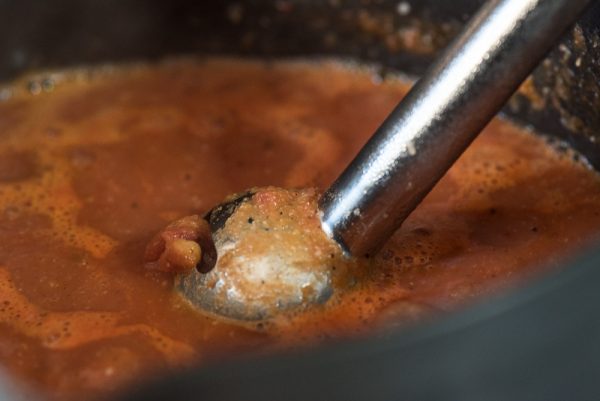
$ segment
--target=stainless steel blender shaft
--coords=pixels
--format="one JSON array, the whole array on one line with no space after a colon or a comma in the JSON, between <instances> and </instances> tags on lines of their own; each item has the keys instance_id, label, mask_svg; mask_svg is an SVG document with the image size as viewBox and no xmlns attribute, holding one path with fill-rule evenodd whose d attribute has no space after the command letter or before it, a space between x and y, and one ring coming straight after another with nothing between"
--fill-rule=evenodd
<instances>
[{"instance_id":1,"label":"stainless steel blender shaft","mask_svg":"<svg viewBox=\"0 0 600 401\"><path fill-rule=\"evenodd\" d=\"M565 30L572 25L591 0L489 0L389 116L342 174L324 194L320 201L322 228L351 254L359 256L373 253L388 239L468 146L544 56Z\"/></svg>"}]
</instances>

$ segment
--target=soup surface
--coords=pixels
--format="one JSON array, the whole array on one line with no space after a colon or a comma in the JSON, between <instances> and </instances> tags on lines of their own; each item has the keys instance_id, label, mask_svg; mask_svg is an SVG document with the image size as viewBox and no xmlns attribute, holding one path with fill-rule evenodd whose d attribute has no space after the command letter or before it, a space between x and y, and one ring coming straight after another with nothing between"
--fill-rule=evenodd
<instances>
[{"instance_id":1,"label":"soup surface","mask_svg":"<svg viewBox=\"0 0 600 401\"><path fill-rule=\"evenodd\" d=\"M265 62L221 59L171 61L152 66L134 66L47 74L18 81L0 92L0 264L0 360L13 377L31 385L49 399L89 399L93 395L104 396L149 373L243 353L305 346L330 338L354 336L440 314L555 266L564 258L590 241L600 230L600 179L569 152L559 151L543 139L504 121L494 120L376 257L365 264L361 280L320 307L266 321L242 324L201 314L173 291L173 276L143 268L144 247L156 232L176 218L206 211L228 194L256 186L327 187L407 90L407 84L396 78L381 80L370 70L328 61L311 63L296 61Z\"/></svg>"}]
</instances>

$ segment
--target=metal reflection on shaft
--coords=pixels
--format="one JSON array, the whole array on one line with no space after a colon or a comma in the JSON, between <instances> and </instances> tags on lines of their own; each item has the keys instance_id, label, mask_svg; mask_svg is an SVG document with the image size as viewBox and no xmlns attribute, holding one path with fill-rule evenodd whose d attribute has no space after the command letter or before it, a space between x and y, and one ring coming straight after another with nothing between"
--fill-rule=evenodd
<instances>
[{"instance_id":1,"label":"metal reflection on shaft","mask_svg":"<svg viewBox=\"0 0 600 401\"><path fill-rule=\"evenodd\" d=\"M544 56L564 31L568 28L591 1L587 0L491 0L486 3L465 28L389 116L342 174L324 194L320 201L323 229L351 254L360 256L374 252L388 239L468 146Z\"/></svg>"}]
</instances>

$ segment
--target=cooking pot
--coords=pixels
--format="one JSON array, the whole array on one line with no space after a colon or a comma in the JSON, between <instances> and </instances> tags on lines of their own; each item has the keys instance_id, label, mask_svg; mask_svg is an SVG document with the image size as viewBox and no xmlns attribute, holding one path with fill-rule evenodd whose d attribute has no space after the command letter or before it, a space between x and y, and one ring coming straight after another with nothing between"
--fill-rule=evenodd
<instances>
[{"instance_id":1,"label":"cooking pot","mask_svg":"<svg viewBox=\"0 0 600 401\"><path fill-rule=\"evenodd\" d=\"M503 400L507 399L550 400L600 399L600 250L589 249L563 268L529 284L438 319L398 331L324 345L300 352L240 359L220 364L215 363L147 381L121 396L126 400L403 400ZM173 0L0 0L0 81L7 81L29 70L134 60L152 60L180 54L228 54L268 57L334 55L378 64L382 74L396 69L416 78L482 2L475 0L245 0L197 1ZM512 98L503 112L507 117L529 125L561 144L577 149L595 169L600 169L600 4L594 4L535 72L521 91Z\"/></svg>"}]
</instances>

